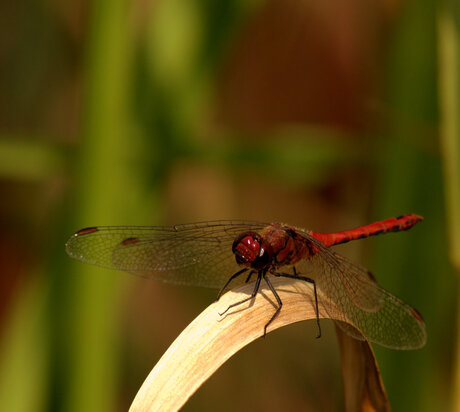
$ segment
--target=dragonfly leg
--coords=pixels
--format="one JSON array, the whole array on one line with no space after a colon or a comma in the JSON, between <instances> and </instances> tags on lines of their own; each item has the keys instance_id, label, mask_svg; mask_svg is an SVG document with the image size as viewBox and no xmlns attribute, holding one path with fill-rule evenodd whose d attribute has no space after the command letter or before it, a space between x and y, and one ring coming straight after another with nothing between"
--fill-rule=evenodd
<instances>
[{"instance_id":1,"label":"dragonfly leg","mask_svg":"<svg viewBox=\"0 0 460 412\"><path fill-rule=\"evenodd\" d=\"M317 294L316 282L312 279L308 277L304 276L301 276L297 274L295 267L293 267L294 275L285 273L274 273L275 276L279 277L283 277L302 280L307 282L313 284L314 293L315 301L315 306L316 318L318 330L317 338L321 338L321 329L319 315L318 299Z\"/></svg>"},{"instance_id":2,"label":"dragonfly leg","mask_svg":"<svg viewBox=\"0 0 460 412\"><path fill-rule=\"evenodd\" d=\"M234 279L240 275L248 270L248 268L244 268L232 275L225 284L219 292L217 297L216 301L218 301L224 292L227 287L231 282Z\"/></svg>"},{"instance_id":3,"label":"dragonfly leg","mask_svg":"<svg viewBox=\"0 0 460 412\"><path fill-rule=\"evenodd\" d=\"M222 316L226 313L232 308L236 306L238 306L254 298L256 295L259 289L262 276L262 271L258 273L258 275L253 292L252 293L249 297L242 300L233 304L229 305L225 311L221 313L218 314Z\"/></svg>"},{"instance_id":4,"label":"dragonfly leg","mask_svg":"<svg viewBox=\"0 0 460 412\"><path fill-rule=\"evenodd\" d=\"M245 283L248 283L249 282L252 275L253 274L257 272L255 270L251 270L246 280L245 279Z\"/></svg>"},{"instance_id":5,"label":"dragonfly leg","mask_svg":"<svg viewBox=\"0 0 460 412\"><path fill-rule=\"evenodd\" d=\"M281 310L281 309L283 305L281 299L270 281L264 272L263 277L269 287L276 299L278 304L278 306L275 312L271 318L268 322L264 327L264 339L266 335L267 328L277 316Z\"/></svg>"}]
</instances>

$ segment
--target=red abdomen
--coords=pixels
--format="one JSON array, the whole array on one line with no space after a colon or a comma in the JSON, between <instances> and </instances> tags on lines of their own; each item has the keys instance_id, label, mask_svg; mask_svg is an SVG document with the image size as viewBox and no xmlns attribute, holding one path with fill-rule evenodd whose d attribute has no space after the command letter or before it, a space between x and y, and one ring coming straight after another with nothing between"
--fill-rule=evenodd
<instances>
[{"instance_id":1,"label":"red abdomen","mask_svg":"<svg viewBox=\"0 0 460 412\"><path fill-rule=\"evenodd\" d=\"M407 214L395 218L391 218L353 229L345 231L333 233L310 233L310 235L321 241L324 245L329 246L345 243L352 240L364 238L389 232L395 232L409 229L417 223L423 220L423 217L413 214Z\"/></svg>"}]
</instances>

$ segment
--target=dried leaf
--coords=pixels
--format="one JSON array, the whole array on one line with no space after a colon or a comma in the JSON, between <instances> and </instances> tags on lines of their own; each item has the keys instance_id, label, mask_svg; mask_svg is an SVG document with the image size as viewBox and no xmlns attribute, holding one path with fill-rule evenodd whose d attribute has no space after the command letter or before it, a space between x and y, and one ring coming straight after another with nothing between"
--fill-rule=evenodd
<instances>
[{"instance_id":1,"label":"dried leaf","mask_svg":"<svg viewBox=\"0 0 460 412\"><path fill-rule=\"evenodd\" d=\"M363 412L386 412L391 410L374 354L368 341L357 340L344 333L342 329L336 326L336 331L338 338L340 350L342 367L342 374L344 390L345 411L350 412L362 411Z\"/></svg>"},{"instance_id":2,"label":"dried leaf","mask_svg":"<svg viewBox=\"0 0 460 412\"><path fill-rule=\"evenodd\" d=\"M129 411L172 411L180 409L197 389L228 359L240 349L263 335L264 326L273 314L276 307L274 297L266 285L262 286L255 299L231 309L225 315L220 316L230 305L248 297L254 288L253 284L248 284L227 293L203 311L176 339L150 373L137 394ZM272 282L283 302L283 307L279 315L269 327L268 332L285 325L305 320L316 319L312 285L302 281L274 278ZM369 369L356 371L353 376L361 376L358 384L373 387L373 381L380 378L372 374L372 382L368 383L366 377L372 369L367 362L362 362L360 368L364 366ZM322 305L327 308L327 312L320 307L320 318L333 318L334 306L321 296ZM355 341L362 346L357 346L349 353L345 351L344 357L357 356L362 349L364 359L368 359L364 353L366 348L362 341ZM370 394L369 399L373 399Z\"/></svg>"}]
</instances>

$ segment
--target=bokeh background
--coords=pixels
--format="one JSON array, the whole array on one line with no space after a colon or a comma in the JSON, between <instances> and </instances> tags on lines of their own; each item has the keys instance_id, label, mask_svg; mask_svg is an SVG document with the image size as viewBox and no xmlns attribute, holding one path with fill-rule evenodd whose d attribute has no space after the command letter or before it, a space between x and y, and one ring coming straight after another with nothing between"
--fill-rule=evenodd
<instances>
[{"instance_id":1,"label":"bokeh background","mask_svg":"<svg viewBox=\"0 0 460 412\"><path fill-rule=\"evenodd\" d=\"M395 411L455 410L457 281L451 260L455 257L455 207L450 207L449 187L455 187L454 160L458 102L458 5L455 1L377 0L226 0L86 1L25 0L0 4L0 409L7 411L126 411L145 377L173 340L216 296L217 291L166 285L110 270L89 267L66 257L64 246L69 235L83 227L97 225L167 224L231 218L279 221L320 231L335 231L410 212L425 216L425 221L407 233L390 234L338 247L338 251L370 268L383 286L419 309L427 322L428 342L424 349L406 353L374 347L391 404ZM339 356L333 325L324 321L324 336L317 341L314 321L282 328L251 344L227 362L190 400L184 411L283 410L335 411L343 409Z\"/></svg>"}]
</instances>

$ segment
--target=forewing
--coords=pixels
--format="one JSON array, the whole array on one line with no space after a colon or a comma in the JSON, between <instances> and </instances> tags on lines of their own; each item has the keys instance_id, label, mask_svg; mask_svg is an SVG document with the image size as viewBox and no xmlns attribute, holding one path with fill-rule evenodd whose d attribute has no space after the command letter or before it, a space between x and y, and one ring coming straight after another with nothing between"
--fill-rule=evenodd
<instances>
[{"instance_id":1,"label":"forewing","mask_svg":"<svg viewBox=\"0 0 460 412\"><path fill-rule=\"evenodd\" d=\"M338 309L339 313L343 313L342 321L350 320L368 340L389 348L400 349L415 349L423 346L426 341L426 331L424 322L417 311L395 296L378 285L373 279L367 270L326 247L319 241L304 233L307 238L320 250L314 257L302 261L295 265L298 271L316 280L317 287ZM337 322L342 329L356 338L363 338L360 334L341 322Z\"/></svg>"},{"instance_id":2,"label":"forewing","mask_svg":"<svg viewBox=\"0 0 460 412\"><path fill-rule=\"evenodd\" d=\"M70 238L66 246L69 255L83 262L109 268L127 271L145 277L172 283L217 288L222 287L231 275L241 269L236 263L232 250L232 243L239 234L248 231L259 231L267 225L255 222L235 221L216 221L182 225L141 227L135 226L89 228L79 231ZM245 279L236 279L232 286L241 283Z\"/></svg>"}]
</instances>

